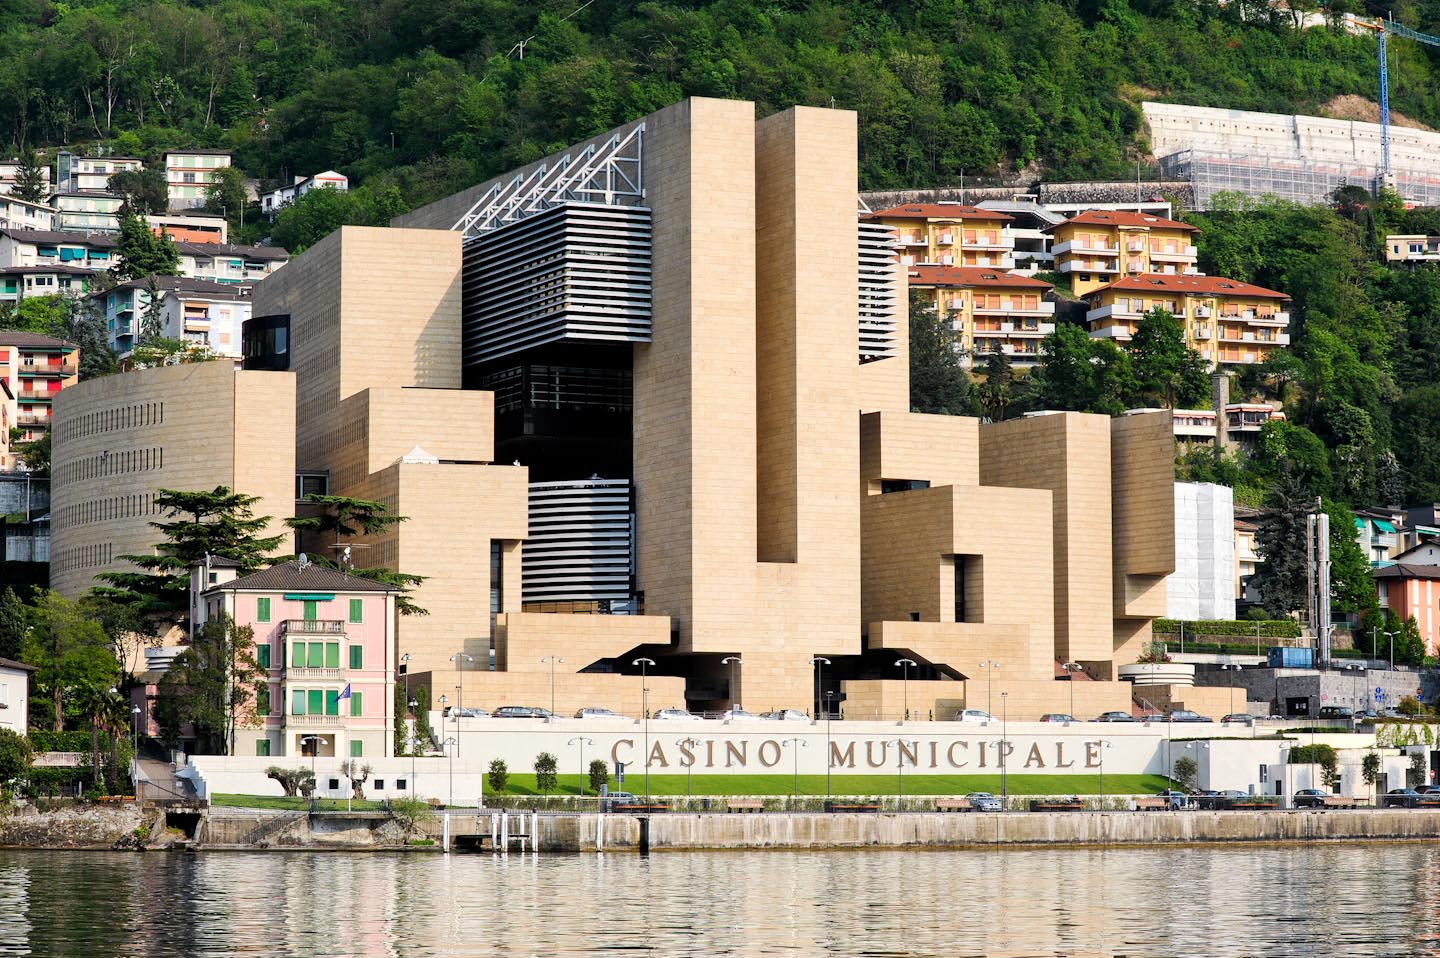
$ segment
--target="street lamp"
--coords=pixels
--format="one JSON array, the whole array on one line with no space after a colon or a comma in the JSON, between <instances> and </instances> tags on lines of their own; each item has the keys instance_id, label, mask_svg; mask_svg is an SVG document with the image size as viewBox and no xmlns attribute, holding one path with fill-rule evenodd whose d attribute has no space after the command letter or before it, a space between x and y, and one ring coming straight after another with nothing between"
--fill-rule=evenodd
<instances>
[{"instance_id":1,"label":"street lamp","mask_svg":"<svg viewBox=\"0 0 1440 958\"><path fill-rule=\"evenodd\" d=\"M443 739L445 735L445 727L448 698L446 694L440 694L439 701L442 707L441 712L441 724L442 748L443 746ZM457 738L458 736L458 719L457 721Z\"/></svg>"},{"instance_id":2,"label":"street lamp","mask_svg":"<svg viewBox=\"0 0 1440 958\"><path fill-rule=\"evenodd\" d=\"M831 797L831 769L833 752L831 742L831 708L830 699L834 691L826 690L824 694L825 700L826 753L825 757L827 797L827 808Z\"/></svg>"},{"instance_id":3,"label":"street lamp","mask_svg":"<svg viewBox=\"0 0 1440 958\"><path fill-rule=\"evenodd\" d=\"M648 725L649 720L648 697L648 674L647 669L656 665L655 661L647 657L641 657L632 661L632 666L639 665L642 669L642 707L644 726L644 748L645 752L644 763L645 790L646 806L650 804L649 774L650 756Z\"/></svg>"},{"instance_id":4,"label":"street lamp","mask_svg":"<svg viewBox=\"0 0 1440 958\"><path fill-rule=\"evenodd\" d=\"M826 708L827 722L829 715L829 700L822 696L823 667L833 664L828 658L816 656L810 660L811 664L816 667L816 687L815 704L817 708L823 703Z\"/></svg>"},{"instance_id":5,"label":"street lamp","mask_svg":"<svg viewBox=\"0 0 1440 958\"><path fill-rule=\"evenodd\" d=\"M992 713L992 701L991 692L992 680L994 671L1000 667L1000 663L988 660L979 663L979 668L987 670L987 714Z\"/></svg>"},{"instance_id":6,"label":"street lamp","mask_svg":"<svg viewBox=\"0 0 1440 958\"><path fill-rule=\"evenodd\" d=\"M579 743L580 765L581 772L579 786L579 794L582 799L585 793L586 769L584 758L584 749L586 745L595 745L594 741L583 736L570 739L567 744L572 745Z\"/></svg>"},{"instance_id":7,"label":"street lamp","mask_svg":"<svg viewBox=\"0 0 1440 958\"><path fill-rule=\"evenodd\" d=\"M903 810L903 771L904 751L903 747L906 741L902 739L897 739L893 741L897 748L897 788L898 792L897 805L897 811ZM911 744L918 749L918 741L912 740Z\"/></svg>"},{"instance_id":8,"label":"street lamp","mask_svg":"<svg viewBox=\"0 0 1440 958\"><path fill-rule=\"evenodd\" d=\"M1103 767L1105 750L1112 747L1112 743L1108 740L1100 739L1098 742L1101 747L1099 754L1099 793L1100 806L1102 810L1105 796L1103 776L1104 772Z\"/></svg>"},{"instance_id":9,"label":"street lamp","mask_svg":"<svg viewBox=\"0 0 1440 958\"><path fill-rule=\"evenodd\" d=\"M1000 762L1002 778L1002 810L1008 809L1008 766L1007 757L1008 735L1008 691L1002 691L1002 739L1000 751Z\"/></svg>"},{"instance_id":10,"label":"street lamp","mask_svg":"<svg viewBox=\"0 0 1440 958\"><path fill-rule=\"evenodd\" d=\"M137 705L131 708L133 732L133 743L132 750L135 756L134 760L138 762L138 733L139 717L141 713L141 708Z\"/></svg>"},{"instance_id":11,"label":"street lamp","mask_svg":"<svg viewBox=\"0 0 1440 958\"><path fill-rule=\"evenodd\" d=\"M455 754L458 754L458 727L457 730L457 736L448 738L444 742L449 760L449 795L447 801L447 810L453 806L453 767ZM448 749L452 745L456 747L453 753Z\"/></svg>"},{"instance_id":12,"label":"street lamp","mask_svg":"<svg viewBox=\"0 0 1440 958\"><path fill-rule=\"evenodd\" d=\"M1398 632L1390 631L1386 631L1385 634L1389 640L1389 658L1390 670L1394 671L1395 666L1394 659L1394 638Z\"/></svg>"},{"instance_id":13,"label":"street lamp","mask_svg":"<svg viewBox=\"0 0 1440 958\"><path fill-rule=\"evenodd\" d=\"M455 669L459 675L459 686L457 686L457 708L463 707L463 667L460 663L464 661L474 662L474 658L468 654L462 653L456 653L448 658L455 665ZM457 736L458 734L458 724L457 726Z\"/></svg>"},{"instance_id":14,"label":"street lamp","mask_svg":"<svg viewBox=\"0 0 1440 958\"><path fill-rule=\"evenodd\" d=\"M316 757L318 754L318 748L320 743L323 739L318 736L311 735L305 736L300 739L302 746L307 742L311 742L312 760L312 778L315 790L318 791L318 773L316 767Z\"/></svg>"},{"instance_id":15,"label":"street lamp","mask_svg":"<svg viewBox=\"0 0 1440 958\"><path fill-rule=\"evenodd\" d=\"M412 721L410 739L412 763L411 788L411 794L414 795L416 787L415 783L416 775L416 758L418 751L418 746L419 742L414 723ZM409 708L413 714L418 705L417 700L411 699L408 703Z\"/></svg>"},{"instance_id":16,"label":"street lamp","mask_svg":"<svg viewBox=\"0 0 1440 958\"><path fill-rule=\"evenodd\" d=\"M902 667L902 715L901 724L908 720L908 671L910 667L918 667L917 663L911 659L907 658L902 658L895 663L897 667Z\"/></svg>"},{"instance_id":17,"label":"street lamp","mask_svg":"<svg viewBox=\"0 0 1440 958\"><path fill-rule=\"evenodd\" d=\"M551 718L553 720L555 713L555 665L559 663L563 664L565 660L561 657L551 656L542 657L542 664L549 662L550 667L551 707L550 706Z\"/></svg>"},{"instance_id":18,"label":"street lamp","mask_svg":"<svg viewBox=\"0 0 1440 958\"><path fill-rule=\"evenodd\" d=\"M694 758L692 757L687 767L687 798L693 797L693 772ZM701 744L697 739L687 737L682 739L677 739L675 745L679 748Z\"/></svg>"},{"instance_id":19,"label":"street lamp","mask_svg":"<svg viewBox=\"0 0 1440 958\"><path fill-rule=\"evenodd\" d=\"M1238 663L1224 663L1220 665L1221 670L1230 673L1229 677L1230 699L1230 713L1234 715L1234 693L1235 689L1234 672L1238 671L1241 667Z\"/></svg>"},{"instance_id":20,"label":"street lamp","mask_svg":"<svg viewBox=\"0 0 1440 958\"><path fill-rule=\"evenodd\" d=\"M726 657L721 660L721 665L730 665L730 677L729 700L731 709L739 708L741 704L737 701L736 694L736 677L737 667L742 664L742 660L740 656L731 655Z\"/></svg>"},{"instance_id":21,"label":"street lamp","mask_svg":"<svg viewBox=\"0 0 1440 958\"><path fill-rule=\"evenodd\" d=\"M792 747L794 785L792 794L794 798L798 799L798 754L800 748L808 747L808 743L798 737L792 737L781 741L782 745L788 747Z\"/></svg>"},{"instance_id":22,"label":"street lamp","mask_svg":"<svg viewBox=\"0 0 1440 958\"><path fill-rule=\"evenodd\" d=\"M1070 702L1070 714L1073 719L1075 713L1074 694L1074 673L1078 672L1083 670L1083 666L1075 662L1067 662L1062 665L1068 675L1068 679L1070 686L1069 692Z\"/></svg>"}]
</instances>

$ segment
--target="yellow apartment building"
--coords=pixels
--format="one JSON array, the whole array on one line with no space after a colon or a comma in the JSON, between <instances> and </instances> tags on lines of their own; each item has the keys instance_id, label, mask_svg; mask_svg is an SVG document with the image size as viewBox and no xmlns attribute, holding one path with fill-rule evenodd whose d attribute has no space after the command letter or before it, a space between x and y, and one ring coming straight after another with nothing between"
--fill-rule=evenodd
<instances>
[{"instance_id":1,"label":"yellow apartment building","mask_svg":"<svg viewBox=\"0 0 1440 958\"><path fill-rule=\"evenodd\" d=\"M1213 365L1262 363L1278 348L1289 345L1289 314L1286 308L1289 298L1285 293L1222 277L1144 274L1124 278L1094 290L1086 297L1089 307L1086 316L1092 338L1109 338L1122 345L1131 339L1145 314L1156 308L1167 310L1184 324L1187 344Z\"/></svg>"},{"instance_id":2,"label":"yellow apartment building","mask_svg":"<svg viewBox=\"0 0 1440 958\"><path fill-rule=\"evenodd\" d=\"M1054 330L1054 302L1045 301L1044 296L1053 287L1039 280L981 267L913 266L908 268L909 288L925 290L939 316L945 317L960 336L958 345L964 352L963 365L980 367L992 353L1004 353L1016 367L1030 367L1038 362L1040 340Z\"/></svg>"},{"instance_id":3,"label":"yellow apartment building","mask_svg":"<svg viewBox=\"0 0 1440 958\"><path fill-rule=\"evenodd\" d=\"M899 239L900 261L905 266L928 265L1009 269L1014 267L1014 237L1011 226L1012 217L995 211L952 203L907 204L862 216L865 221L879 223L895 230Z\"/></svg>"},{"instance_id":4,"label":"yellow apartment building","mask_svg":"<svg viewBox=\"0 0 1440 958\"><path fill-rule=\"evenodd\" d=\"M1055 269L1069 275L1074 292L1082 296L1121 277L1141 274L1192 275L1196 273L1197 252L1193 242L1195 227L1151 214L1127 211L1091 210L1050 228Z\"/></svg>"}]
</instances>

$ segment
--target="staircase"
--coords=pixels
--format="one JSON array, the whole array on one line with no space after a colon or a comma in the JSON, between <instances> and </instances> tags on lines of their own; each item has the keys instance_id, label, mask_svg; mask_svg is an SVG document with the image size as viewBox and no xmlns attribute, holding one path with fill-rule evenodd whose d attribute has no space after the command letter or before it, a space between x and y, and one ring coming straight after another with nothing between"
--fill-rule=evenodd
<instances>
[{"instance_id":1,"label":"staircase","mask_svg":"<svg viewBox=\"0 0 1440 958\"><path fill-rule=\"evenodd\" d=\"M259 845L267 839L304 820L308 817L309 812L295 812L274 816L262 822L243 837L238 844L245 845Z\"/></svg>"}]
</instances>

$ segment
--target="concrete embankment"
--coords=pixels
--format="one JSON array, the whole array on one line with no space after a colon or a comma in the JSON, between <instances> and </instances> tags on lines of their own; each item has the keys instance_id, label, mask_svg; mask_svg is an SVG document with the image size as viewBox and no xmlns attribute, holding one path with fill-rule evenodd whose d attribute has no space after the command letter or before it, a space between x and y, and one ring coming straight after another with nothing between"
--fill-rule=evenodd
<instances>
[{"instance_id":1,"label":"concrete embankment","mask_svg":"<svg viewBox=\"0 0 1440 958\"><path fill-rule=\"evenodd\" d=\"M0 813L0 847L17 847L67 849L107 849L119 847L138 847L149 833L154 813L137 807L133 802L111 806L66 806L44 811L29 807Z\"/></svg>"}]
</instances>

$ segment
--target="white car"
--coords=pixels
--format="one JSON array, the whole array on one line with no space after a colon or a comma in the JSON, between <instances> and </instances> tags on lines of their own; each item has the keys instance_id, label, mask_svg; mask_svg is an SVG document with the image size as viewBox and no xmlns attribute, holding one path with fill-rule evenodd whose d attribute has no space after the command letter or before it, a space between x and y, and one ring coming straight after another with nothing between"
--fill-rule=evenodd
<instances>
[{"instance_id":1,"label":"white car","mask_svg":"<svg viewBox=\"0 0 1440 958\"><path fill-rule=\"evenodd\" d=\"M586 707L578 710L575 717L583 719L594 718L625 718L611 709L596 707Z\"/></svg>"},{"instance_id":2,"label":"white car","mask_svg":"<svg viewBox=\"0 0 1440 958\"><path fill-rule=\"evenodd\" d=\"M992 715L986 711L977 709L965 709L955 712L954 721L970 724L988 724L995 721Z\"/></svg>"},{"instance_id":3,"label":"white car","mask_svg":"<svg viewBox=\"0 0 1440 958\"><path fill-rule=\"evenodd\" d=\"M762 720L775 721L794 721L809 722L811 718L802 711L797 709L790 708L786 709L763 713L760 717Z\"/></svg>"},{"instance_id":4,"label":"white car","mask_svg":"<svg viewBox=\"0 0 1440 958\"><path fill-rule=\"evenodd\" d=\"M720 713L719 719L723 721L740 720L758 720L759 717L742 708L736 707Z\"/></svg>"},{"instance_id":5,"label":"white car","mask_svg":"<svg viewBox=\"0 0 1440 958\"><path fill-rule=\"evenodd\" d=\"M684 709L678 708L668 708L657 710L651 717L655 720L673 720L694 719L698 717Z\"/></svg>"}]
</instances>

